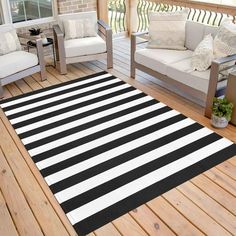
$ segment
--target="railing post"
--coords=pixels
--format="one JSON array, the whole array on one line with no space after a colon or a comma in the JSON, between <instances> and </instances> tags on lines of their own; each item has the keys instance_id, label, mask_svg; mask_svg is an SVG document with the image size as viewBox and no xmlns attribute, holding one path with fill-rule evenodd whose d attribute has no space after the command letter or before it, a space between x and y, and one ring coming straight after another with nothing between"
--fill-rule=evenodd
<instances>
[{"instance_id":1,"label":"railing post","mask_svg":"<svg viewBox=\"0 0 236 236\"><path fill-rule=\"evenodd\" d=\"M108 0L97 0L97 6L98 18L102 20L108 24L109 23L108 16Z\"/></svg>"},{"instance_id":2,"label":"railing post","mask_svg":"<svg viewBox=\"0 0 236 236\"><path fill-rule=\"evenodd\" d=\"M127 16L127 26L129 34L130 35L132 34L130 33L137 32L138 26L138 19L137 8L139 1L140 0L129 0L129 4L128 6L129 8L127 12L128 13Z\"/></svg>"}]
</instances>

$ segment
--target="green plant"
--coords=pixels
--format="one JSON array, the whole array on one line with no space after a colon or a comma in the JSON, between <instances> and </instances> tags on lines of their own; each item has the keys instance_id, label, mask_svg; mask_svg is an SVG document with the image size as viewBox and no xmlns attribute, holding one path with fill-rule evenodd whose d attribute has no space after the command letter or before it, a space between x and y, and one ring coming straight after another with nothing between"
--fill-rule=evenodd
<instances>
[{"instance_id":1,"label":"green plant","mask_svg":"<svg viewBox=\"0 0 236 236\"><path fill-rule=\"evenodd\" d=\"M29 28L30 35L35 35L33 36L38 35L43 32L41 30L40 28L31 28L30 30Z\"/></svg>"},{"instance_id":2,"label":"green plant","mask_svg":"<svg viewBox=\"0 0 236 236\"><path fill-rule=\"evenodd\" d=\"M233 107L233 103L229 102L226 98L216 98L216 96L213 100L212 112L215 116L220 117L225 117L229 122L230 120L232 115Z\"/></svg>"}]
</instances>

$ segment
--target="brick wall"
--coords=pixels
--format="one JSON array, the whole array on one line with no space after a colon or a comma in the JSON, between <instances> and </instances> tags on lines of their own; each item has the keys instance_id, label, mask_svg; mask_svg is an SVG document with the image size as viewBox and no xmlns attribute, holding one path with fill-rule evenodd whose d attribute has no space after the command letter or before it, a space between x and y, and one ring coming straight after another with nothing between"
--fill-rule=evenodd
<instances>
[{"instance_id":1,"label":"brick wall","mask_svg":"<svg viewBox=\"0 0 236 236\"><path fill-rule=\"evenodd\" d=\"M59 14L70 13L80 12L85 11L92 11L97 9L97 0L58 0L58 10Z\"/></svg>"}]
</instances>

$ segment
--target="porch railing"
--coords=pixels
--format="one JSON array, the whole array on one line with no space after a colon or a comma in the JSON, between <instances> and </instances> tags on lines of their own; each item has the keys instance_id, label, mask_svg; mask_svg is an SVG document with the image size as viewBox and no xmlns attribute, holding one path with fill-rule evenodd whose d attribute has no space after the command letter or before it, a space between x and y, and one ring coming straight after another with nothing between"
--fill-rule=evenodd
<instances>
[{"instance_id":1,"label":"porch railing","mask_svg":"<svg viewBox=\"0 0 236 236\"><path fill-rule=\"evenodd\" d=\"M183 4L183 1L174 2L170 3L172 1L166 1L167 2L168 3L163 3L166 2L164 1L160 2L147 0L139 0L138 3L137 7L138 25L137 31L146 31L148 28L149 24L149 20L148 16L149 12L167 12L169 11L174 12L180 10L187 7L189 9L188 20L189 20L206 24L218 26L221 24L222 20L230 16L231 16L234 21L235 19L235 15L231 15L223 12L216 12L213 10L219 10L219 8L215 9L215 4L212 4L212 9L208 10L205 8L201 9L200 6L204 5L203 4L199 5ZM207 3L205 4L209 5L211 4ZM231 10L227 12L231 13ZM222 9L226 11L227 13L226 9Z\"/></svg>"},{"instance_id":2,"label":"porch railing","mask_svg":"<svg viewBox=\"0 0 236 236\"><path fill-rule=\"evenodd\" d=\"M130 33L140 31L145 31L148 29L149 23L148 13L151 11L163 12L164 11L176 11L185 8L190 8L188 19L194 21L217 26L220 25L223 19L229 16L236 22L236 6L230 6L226 5L203 2L194 1L190 0L102 0L98 2L98 9L99 17L109 23L113 30L113 33L118 33L127 31Z\"/></svg>"},{"instance_id":3,"label":"porch railing","mask_svg":"<svg viewBox=\"0 0 236 236\"><path fill-rule=\"evenodd\" d=\"M126 21L126 0L109 0L108 3L108 16L109 24L112 28L115 33L123 32L127 30Z\"/></svg>"}]
</instances>

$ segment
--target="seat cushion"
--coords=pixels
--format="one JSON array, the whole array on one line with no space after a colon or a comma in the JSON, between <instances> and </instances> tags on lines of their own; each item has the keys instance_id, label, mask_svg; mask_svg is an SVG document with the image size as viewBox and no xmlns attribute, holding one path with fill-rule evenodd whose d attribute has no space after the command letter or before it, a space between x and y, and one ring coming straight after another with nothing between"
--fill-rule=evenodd
<instances>
[{"instance_id":1,"label":"seat cushion","mask_svg":"<svg viewBox=\"0 0 236 236\"><path fill-rule=\"evenodd\" d=\"M75 57L88 55L102 53L106 52L106 44L104 40L99 36L95 36L97 37L91 37L81 38L77 39L65 40L65 48L66 56L67 58L71 57Z\"/></svg>"},{"instance_id":2,"label":"seat cushion","mask_svg":"<svg viewBox=\"0 0 236 236\"><path fill-rule=\"evenodd\" d=\"M167 76L177 81L189 86L193 88L201 91L207 94L209 82L210 73L210 69L209 69L205 71L194 71L191 67L191 58L187 58L178 62L168 65L167 70Z\"/></svg>"},{"instance_id":3,"label":"seat cushion","mask_svg":"<svg viewBox=\"0 0 236 236\"><path fill-rule=\"evenodd\" d=\"M1 56L0 57L0 66L1 64L0 71L0 78L3 78L16 73L24 70L34 66L38 64L38 59L37 55L23 51L17 51Z\"/></svg>"},{"instance_id":4,"label":"seat cushion","mask_svg":"<svg viewBox=\"0 0 236 236\"><path fill-rule=\"evenodd\" d=\"M177 50L159 49L149 49L145 49L137 50L135 54L135 60L136 62L162 74L166 75L167 70L167 66L172 63L177 62L186 58L191 58L193 53L192 51L188 50L181 51Z\"/></svg>"}]
</instances>

